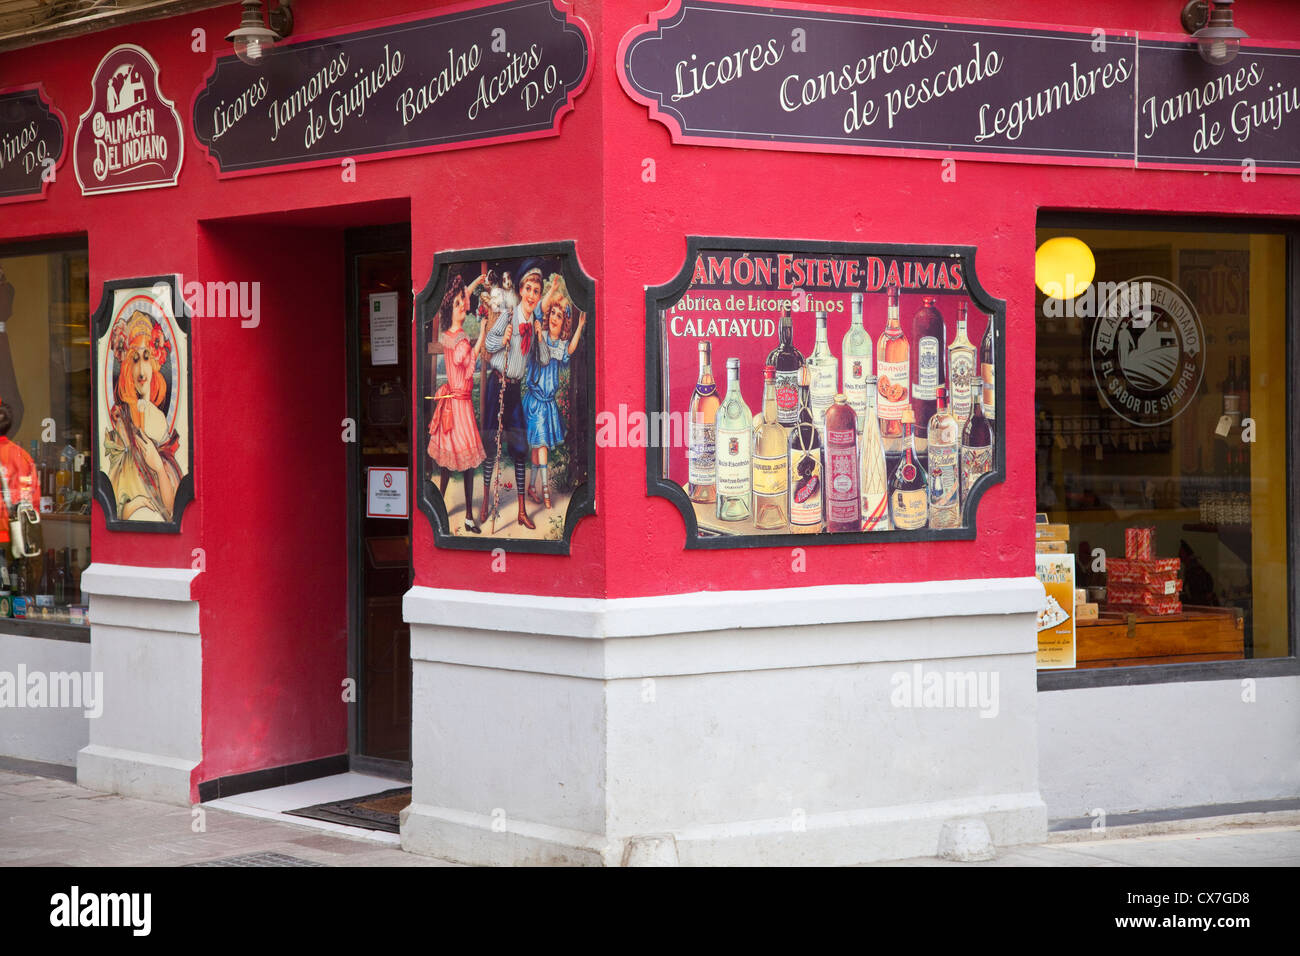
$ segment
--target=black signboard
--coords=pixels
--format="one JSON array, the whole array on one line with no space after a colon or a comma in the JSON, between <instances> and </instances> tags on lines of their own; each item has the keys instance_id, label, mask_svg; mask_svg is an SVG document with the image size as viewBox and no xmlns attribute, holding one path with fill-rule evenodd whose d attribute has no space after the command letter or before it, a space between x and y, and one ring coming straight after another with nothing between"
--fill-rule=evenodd
<instances>
[{"instance_id":1,"label":"black signboard","mask_svg":"<svg viewBox=\"0 0 1300 956\"><path fill-rule=\"evenodd\" d=\"M1248 159L1262 169L1300 171L1300 49L1246 49L1226 67L1209 66L1183 42L1154 42L1142 39L1138 121L1138 160L1140 166L1240 167Z\"/></svg>"},{"instance_id":2,"label":"black signboard","mask_svg":"<svg viewBox=\"0 0 1300 956\"><path fill-rule=\"evenodd\" d=\"M591 42L588 28L558 0L514 0L510 2L463 7L438 16L384 21L354 32L310 37L273 47L259 66L249 66L230 54L219 58L193 101L194 134L222 176L398 155L557 135L561 119L589 79Z\"/></svg>"},{"instance_id":3,"label":"black signboard","mask_svg":"<svg viewBox=\"0 0 1300 956\"><path fill-rule=\"evenodd\" d=\"M47 100L41 87L33 86L0 90L0 204L38 199L42 199L64 157L66 139L64 118Z\"/></svg>"},{"instance_id":4,"label":"black signboard","mask_svg":"<svg viewBox=\"0 0 1300 956\"><path fill-rule=\"evenodd\" d=\"M618 62L623 88L671 130L675 142L751 148L950 157L1089 165L1235 165L1250 157L1260 169L1300 168L1300 48L1246 49L1229 68L1209 68L1186 39L1152 39L1132 33L955 19L895 18L826 8L779 7L713 0L678 0L648 25L631 31L621 42ZM1219 125L1220 140L1198 149L1193 141L1203 121ZM1137 107L1154 97L1155 129Z\"/></svg>"}]
</instances>

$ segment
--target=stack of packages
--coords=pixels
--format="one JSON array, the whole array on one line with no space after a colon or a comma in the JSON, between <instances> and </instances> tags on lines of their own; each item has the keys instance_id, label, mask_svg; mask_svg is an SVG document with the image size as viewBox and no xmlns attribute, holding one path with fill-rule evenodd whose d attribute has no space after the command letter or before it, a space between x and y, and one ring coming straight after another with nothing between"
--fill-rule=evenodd
<instances>
[{"instance_id":1,"label":"stack of packages","mask_svg":"<svg viewBox=\"0 0 1300 956\"><path fill-rule=\"evenodd\" d=\"M1068 545L1070 534L1070 525L1062 523L1049 523L1047 514L1041 513L1036 516L1035 530L1036 546L1036 553L1047 553L1064 554L1069 553Z\"/></svg>"},{"instance_id":2,"label":"stack of packages","mask_svg":"<svg viewBox=\"0 0 1300 956\"><path fill-rule=\"evenodd\" d=\"M1108 575L1107 600L1109 605L1125 610L1154 615L1180 614L1182 610L1180 595L1183 585L1181 578L1181 561L1177 558L1162 559L1154 557L1154 527L1125 529L1126 559L1108 559L1106 568Z\"/></svg>"}]
</instances>

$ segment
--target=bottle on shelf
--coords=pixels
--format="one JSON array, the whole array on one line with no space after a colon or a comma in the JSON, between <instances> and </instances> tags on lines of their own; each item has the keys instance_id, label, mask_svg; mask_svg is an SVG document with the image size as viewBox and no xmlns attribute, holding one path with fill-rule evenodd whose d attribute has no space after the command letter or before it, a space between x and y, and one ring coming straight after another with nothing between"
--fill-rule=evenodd
<instances>
[{"instance_id":1,"label":"bottle on shelf","mask_svg":"<svg viewBox=\"0 0 1300 956\"><path fill-rule=\"evenodd\" d=\"M716 416L720 405L711 365L711 344L707 339L699 342L699 374L690 402L687 421L688 495L693 502L714 503L716 495Z\"/></svg>"},{"instance_id":2,"label":"bottle on shelf","mask_svg":"<svg viewBox=\"0 0 1300 956\"><path fill-rule=\"evenodd\" d=\"M810 376L810 405L815 423L820 428L824 428L826 413L833 401L836 391L838 364L829 347L827 335L827 315L825 311L818 310L815 314L816 322L816 336L814 349L807 362Z\"/></svg>"},{"instance_id":3,"label":"bottle on shelf","mask_svg":"<svg viewBox=\"0 0 1300 956\"><path fill-rule=\"evenodd\" d=\"M928 516L928 479L917 457L912 443L914 420L912 408L903 409L901 421L904 431L903 455L891 481L890 500L891 519L895 530L912 530L925 528Z\"/></svg>"},{"instance_id":4,"label":"bottle on shelf","mask_svg":"<svg viewBox=\"0 0 1300 956\"><path fill-rule=\"evenodd\" d=\"M58 466L55 481L55 511L64 512L68 510L73 492L72 481L72 462L69 453L70 448L66 447L60 451L58 458Z\"/></svg>"},{"instance_id":5,"label":"bottle on shelf","mask_svg":"<svg viewBox=\"0 0 1300 956\"><path fill-rule=\"evenodd\" d=\"M928 526L932 529L954 528L961 526L961 516L959 463L961 435L956 419L947 408L946 386L940 384L936 389L936 411L928 424L928 474L931 482L929 503Z\"/></svg>"},{"instance_id":6,"label":"bottle on shelf","mask_svg":"<svg viewBox=\"0 0 1300 956\"><path fill-rule=\"evenodd\" d=\"M768 355L766 364L775 369L775 386L779 423L786 429L793 429L799 421L801 375L804 365L804 355L793 345L793 326L789 307L783 310L778 329L778 344Z\"/></svg>"},{"instance_id":7,"label":"bottle on shelf","mask_svg":"<svg viewBox=\"0 0 1300 956\"><path fill-rule=\"evenodd\" d=\"M968 336L968 303L964 300L957 305L957 329L955 337L948 349L949 394L951 398L951 413L957 421L959 429L963 429L971 414L970 384L975 375L977 348Z\"/></svg>"},{"instance_id":8,"label":"bottle on shelf","mask_svg":"<svg viewBox=\"0 0 1300 956\"><path fill-rule=\"evenodd\" d=\"M991 422L996 420L995 398L996 394L996 354L994 344L993 317L988 315L986 330L980 348L980 376L982 383L982 409L984 417Z\"/></svg>"},{"instance_id":9,"label":"bottle on shelf","mask_svg":"<svg viewBox=\"0 0 1300 956\"><path fill-rule=\"evenodd\" d=\"M961 479L961 502L963 506L972 487L980 476L992 471L993 439L992 423L984 416L981 399L983 384L978 378L970 384L971 406L971 417L962 430L960 463Z\"/></svg>"},{"instance_id":10,"label":"bottle on shelf","mask_svg":"<svg viewBox=\"0 0 1300 956\"><path fill-rule=\"evenodd\" d=\"M38 586L35 597L35 605L39 608L52 608L54 601L54 573L55 559L53 549L48 549L44 552Z\"/></svg>"},{"instance_id":11,"label":"bottle on shelf","mask_svg":"<svg viewBox=\"0 0 1300 956\"><path fill-rule=\"evenodd\" d=\"M827 532L855 532L861 530L860 461L856 416L844 393L838 393L826 414L825 432L826 440L825 483Z\"/></svg>"},{"instance_id":12,"label":"bottle on shelf","mask_svg":"<svg viewBox=\"0 0 1300 956\"><path fill-rule=\"evenodd\" d=\"M784 531L788 524L788 514L789 449L786 430L780 426L774 366L768 364L764 370L764 387L761 424L756 428L754 441L752 486L753 490L753 509L756 529L768 531Z\"/></svg>"},{"instance_id":13,"label":"bottle on shelf","mask_svg":"<svg viewBox=\"0 0 1300 956\"><path fill-rule=\"evenodd\" d=\"M81 602L80 583L80 567L78 561L78 549L71 549L67 565L67 570L69 593L69 603L78 606Z\"/></svg>"},{"instance_id":14,"label":"bottle on shelf","mask_svg":"<svg viewBox=\"0 0 1300 956\"><path fill-rule=\"evenodd\" d=\"M851 297L851 324L842 341L841 360L841 389L855 414L859 434L863 433L867 417L868 397L867 378L872 377L872 357L873 343L864 326L864 297L862 293L853 293Z\"/></svg>"},{"instance_id":15,"label":"bottle on shelf","mask_svg":"<svg viewBox=\"0 0 1300 956\"><path fill-rule=\"evenodd\" d=\"M937 307L937 297L925 295L921 308L914 314L912 322L911 399L915 420L913 435L915 450L923 466L928 462L928 425L936 410L936 388L947 383L947 364L946 333L944 317Z\"/></svg>"},{"instance_id":16,"label":"bottle on shelf","mask_svg":"<svg viewBox=\"0 0 1300 956\"><path fill-rule=\"evenodd\" d=\"M727 390L716 416L716 518L727 521L738 521L750 518L752 514L752 463L753 415L743 398L740 382L740 359L730 357L727 361Z\"/></svg>"},{"instance_id":17,"label":"bottle on shelf","mask_svg":"<svg viewBox=\"0 0 1300 956\"><path fill-rule=\"evenodd\" d=\"M52 512L54 508L53 475L43 448L36 440L32 440L31 445L32 457L36 467L38 483L37 494L37 508L43 514Z\"/></svg>"},{"instance_id":18,"label":"bottle on shelf","mask_svg":"<svg viewBox=\"0 0 1300 956\"><path fill-rule=\"evenodd\" d=\"M71 603L68 599L68 577L66 567L68 559L67 549L61 549L55 553L54 568L52 574L52 607L66 607Z\"/></svg>"},{"instance_id":19,"label":"bottle on shelf","mask_svg":"<svg viewBox=\"0 0 1300 956\"><path fill-rule=\"evenodd\" d=\"M823 451L820 432L814 421L808 401L808 387L800 387L799 423L789 433L788 515L791 531L797 533L815 533L821 530L823 522Z\"/></svg>"},{"instance_id":20,"label":"bottle on shelf","mask_svg":"<svg viewBox=\"0 0 1300 956\"><path fill-rule=\"evenodd\" d=\"M885 531L891 528L888 503L888 482L885 457L880 435L876 404L876 378L868 375L867 386L868 404L865 414L866 421L861 433L861 475L860 480L862 531Z\"/></svg>"},{"instance_id":21,"label":"bottle on shelf","mask_svg":"<svg viewBox=\"0 0 1300 956\"><path fill-rule=\"evenodd\" d=\"M883 447L887 455L902 453L904 432L901 419L903 410L910 407L910 344L899 322L899 286L889 285L887 295L887 326L878 339L876 355L878 402L878 413Z\"/></svg>"}]
</instances>

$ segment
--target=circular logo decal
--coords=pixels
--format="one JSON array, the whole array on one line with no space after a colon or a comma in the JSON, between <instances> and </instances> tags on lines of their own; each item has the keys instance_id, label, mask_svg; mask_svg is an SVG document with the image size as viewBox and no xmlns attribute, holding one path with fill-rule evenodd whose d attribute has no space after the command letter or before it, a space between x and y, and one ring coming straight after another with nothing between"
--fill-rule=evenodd
<instances>
[{"instance_id":1,"label":"circular logo decal","mask_svg":"<svg viewBox=\"0 0 1300 956\"><path fill-rule=\"evenodd\" d=\"M1103 399L1117 415L1137 426L1152 427L1172 421L1187 409L1199 390L1205 367L1203 328L1193 304L1182 290L1168 281L1154 276L1143 276L1102 288L1089 346L1094 377Z\"/></svg>"}]
</instances>

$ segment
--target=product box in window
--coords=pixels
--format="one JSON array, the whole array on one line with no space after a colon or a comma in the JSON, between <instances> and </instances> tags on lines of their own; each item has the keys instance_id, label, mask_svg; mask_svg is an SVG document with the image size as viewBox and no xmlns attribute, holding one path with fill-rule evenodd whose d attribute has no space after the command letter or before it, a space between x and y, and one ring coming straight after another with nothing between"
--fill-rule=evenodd
<instances>
[{"instance_id":1,"label":"product box in window","mask_svg":"<svg viewBox=\"0 0 1300 956\"><path fill-rule=\"evenodd\" d=\"M1154 556L1154 549L1155 527L1139 527L1125 529L1125 557L1132 560L1151 560Z\"/></svg>"},{"instance_id":2,"label":"product box in window","mask_svg":"<svg viewBox=\"0 0 1300 956\"><path fill-rule=\"evenodd\" d=\"M1162 590L1167 583L1179 579L1181 575L1181 560L1177 558L1140 560L1115 558L1106 561L1106 568L1108 583L1112 590L1117 585L1130 585L1148 587L1160 586Z\"/></svg>"}]
</instances>

